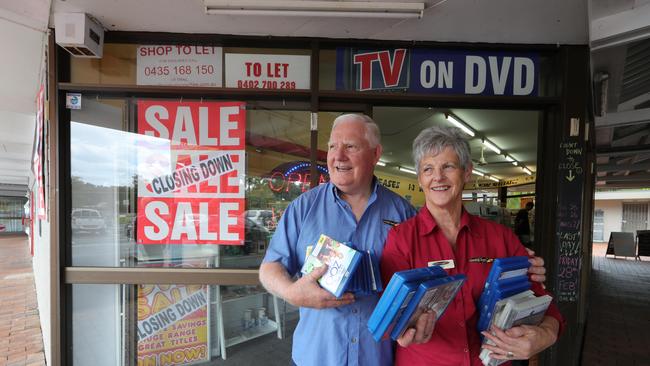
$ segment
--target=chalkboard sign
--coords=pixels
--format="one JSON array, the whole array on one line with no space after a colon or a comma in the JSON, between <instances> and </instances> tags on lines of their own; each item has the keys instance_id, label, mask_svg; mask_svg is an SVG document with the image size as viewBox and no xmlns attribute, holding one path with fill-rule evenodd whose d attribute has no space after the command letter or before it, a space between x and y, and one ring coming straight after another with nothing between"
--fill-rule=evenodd
<instances>
[{"instance_id":1,"label":"chalkboard sign","mask_svg":"<svg viewBox=\"0 0 650 366\"><path fill-rule=\"evenodd\" d=\"M560 153L558 172L558 199L556 232L557 236L556 246L557 250L557 284L556 288L557 300L563 302L575 302L579 297L582 256L581 239L582 201L584 181L584 157L583 153L584 147L579 138L575 137L564 138L559 147Z\"/></svg>"}]
</instances>

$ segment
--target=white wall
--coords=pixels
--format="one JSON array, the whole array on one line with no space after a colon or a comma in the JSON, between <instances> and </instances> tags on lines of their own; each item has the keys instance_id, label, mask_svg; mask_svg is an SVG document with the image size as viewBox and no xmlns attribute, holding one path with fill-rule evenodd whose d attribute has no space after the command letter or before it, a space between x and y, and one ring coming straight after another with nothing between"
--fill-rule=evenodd
<instances>
[{"instance_id":1,"label":"white wall","mask_svg":"<svg viewBox=\"0 0 650 366\"><path fill-rule=\"evenodd\" d=\"M50 225L48 221L41 221L41 228L39 236L39 220L34 217L33 233L30 232L34 239L34 256L32 261L39 313L41 329L43 337L44 348L44 352L47 364L52 364L52 355L51 334L52 334L50 318L52 318L51 297L53 289L51 285L51 268L52 264L50 234ZM36 193L34 193L34 200L38 203ZM56 211L50 208L50 215Z\"/></svg>"},{"instance_id":2,"label":"white wall","mask_svg":"<svg viewBox=\"0 0 650 366\"><path fill-rule=\"evenodd\" d=\"M597 196L594 205L594 210L602 209L604 213L604 234L603 238L605 242L608 242L611 231L622 231L622 218L623 202L641 203L650 203L650 200L640 199L642 200L604 199L599 200Z\"/></svg>"},{"instance_id":3,"label":"white wall","mask_svg":"<svg viewBox=\"0 0 650 366\"><path fill-rule=\"evenodd\" d=\"M611 231L621 231L622 225L622 201L618 200L595 200L594 210L603 210L604 214L604 232L603 239L606 243L609 239Z\"/></svg>"}]
</instances>

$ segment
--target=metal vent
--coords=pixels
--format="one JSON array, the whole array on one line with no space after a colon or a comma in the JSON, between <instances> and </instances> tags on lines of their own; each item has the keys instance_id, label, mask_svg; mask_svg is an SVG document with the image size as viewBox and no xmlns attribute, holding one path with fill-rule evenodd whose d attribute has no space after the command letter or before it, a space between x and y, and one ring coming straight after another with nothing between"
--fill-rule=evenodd
<instances>
[{"instance_id":1,"label":"metal vent","mask_svg":"<svg viewBox=\"0 0 650 366\"><path fill-rule=\"evenodd\" d=\"M628 46L622 82L620 101L624 102L646 93L650 92L650 39L646 39L632 44Z\"/></svg>"}]
</instances>

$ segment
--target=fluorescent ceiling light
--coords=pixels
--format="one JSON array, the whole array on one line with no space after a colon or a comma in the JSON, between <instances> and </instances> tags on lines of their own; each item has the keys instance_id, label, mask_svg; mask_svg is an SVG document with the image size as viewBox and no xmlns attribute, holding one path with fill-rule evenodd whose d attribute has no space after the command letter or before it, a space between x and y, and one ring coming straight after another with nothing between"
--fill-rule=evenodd
<instances>
[{"instance_id":1,"label":"fluorescent ceiling light","mask_svg":"<svg viewBox=\"0 0 650 366\"><path fill-rule=\"evenodd\" d=\"M483 142L483 144L489 148L497 154L500 154L501 152L501 150L495 145L488 140L486 139L484 139Z\"/></svg>"},{"instance_id":2,"label":"fluorescent ceiling light","mask_svg":"<svg viewBox=\"0 0 650 366\"><path fill-rule=\"evenodd\" d=\"M398 168L401 172L402 171L413 174L413 175L417 175L416 171L414 171L414 170L399 166Z\"/></svg>"},{"instance_id":3,"label":"fluorescent ceiling light","mask_svg":"<svg viewBox=\"0 0 650 366\"><path fill-rule=\"evenodd\" d=\"M504 154L506 161L511 162L512 165L517 166L518 166L518 162L511 156L506 154Z\"/></svg>"},{"instance_id":4,"label":"fluorescent ceiling light","mask_svg":"<svg viewBox=\"0 0 650 366\"><path fill-rule=\"evenodd\" d=\"M524 171L525 172L529 175L532 175L532 172L527 168L523 166L522 167L522 168Z\"/></svg>"},{"instance_id":5,"label":"fluorescent ceiling light","mask_svg":"<svg viewBox=\"0 0 650 366\"><path fill-rule=\"evenodd\" d=\"M285 16L354 17L389 18L422 18L425 3L364 1L312 1L290 0L269 0L265 1L253 0L204 0L206 14L215 15L268 15Z\"/></svg>"},{"instance_id":6,"label":"fluorescent ceiling light","mask_svg":"<svg viewBox=\"0 0 650 366\"><path fill-rule=\"evenodd\" d=\"M472 172L473 174L481 176L485 176L485 173L481 172L477 170L473 169Z\"/></svg>"},{"instance_id":7,"label":"fluorescent ceiling light","mask_svg":"<svg viewBox=\"0 0 650 366\"><path fill-rule=\"evenodd\" d=\"M386 167L386 163L384 161L380 160L379 160L376 165L384 167L385 165Z\"/></svg>"},{"instance_id":8,"label":"fluorescent ceiling light","mask_svg":"<svg viewBox=\"0 0 650 366\"><path fill-rule=\"evenodd\" d=\"M473 137L475 136L475 132L468 126L451 115L447 114L445 119L453 125L457 127L467 134Z\"/></svg>"},{"instance_id":9,"label":"fluorescent ceiling light","mask_svg":"<svg viewBox=\"0 0 650 366\"><path fill-rule=\"evenodd\" d=\"M489 179L496 182L499 182L499 179L495 177L492 176L488 176Z\"/></svg>"}]
</instances>

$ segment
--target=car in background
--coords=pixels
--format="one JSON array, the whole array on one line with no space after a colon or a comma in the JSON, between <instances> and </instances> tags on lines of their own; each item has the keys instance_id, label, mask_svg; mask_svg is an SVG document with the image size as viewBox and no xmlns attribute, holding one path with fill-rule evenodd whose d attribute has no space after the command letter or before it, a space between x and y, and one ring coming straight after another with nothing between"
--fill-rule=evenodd
<instances>
[{"instance_id":1,"label":"car in background","mask_svg":"<svg viewBox=\"0 0 650 366\"><path fill-rule=\"evenodd\" d=\"M258 225L268 229L274 229L275 224L273 219L273 215L272 211L268 210L246 210L245 213L245 218L251 220Z\"/></svg>"},{"instance_id":2,"label":"car in background","mask_svg":"<svg viewBox=\"0 0 650 366\"><path fill-rule=\"evenodd\" d=\"M85 208L72 209L71 220L72 231L86 231L98 233L104 232L106 229L106 223L100 212L98 210Z\"/></svg>"},{"instance_id":3,"label":"car in background","mask_svg":"<svg viewBox=\"0 0 650 366\"><path fill-rule=\"evenodd\" d=\"M6 230L6 225L2 224L0 224L0 232L5 232Z\"/></svg>"}]
</instances>

